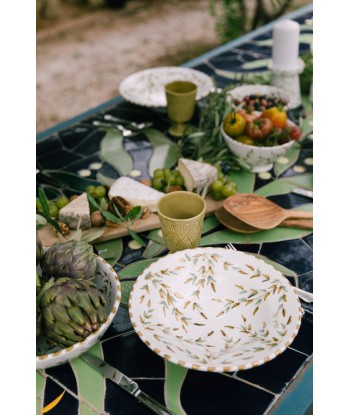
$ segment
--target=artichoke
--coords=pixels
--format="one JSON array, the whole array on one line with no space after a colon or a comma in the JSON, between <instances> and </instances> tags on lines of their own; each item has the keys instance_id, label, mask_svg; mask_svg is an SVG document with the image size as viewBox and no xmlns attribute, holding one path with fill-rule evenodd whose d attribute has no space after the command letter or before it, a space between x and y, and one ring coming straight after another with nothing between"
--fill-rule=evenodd
<instances>
[{"instance_id":1,"label":"artichoke","mask_svg":"<svg viewBox=\"0 0 350 415\"><path fill-rule=\"evenodd\" d=\"M41 241L38 236L37 234L36 236L36 265L38 265L43 255L43 246Z\"/></svg>"},{"instance_id":2,"label":"artichoke","mask_svg":"<svg viewBox=\"0 0 350 415\"><path fill-rule=\"evenodd\" d=\"M62 276L74 279L82 279L86 280L93 279L95 275L97 264L97 259L93 252L92 244L82 241L76 241L72 240L67 242L59 242L52 245L43 256L40 262L42 273L42 278L46 281L53 277L55 280L62 277Z\"/></svg>"},{"instance_id":3,"label":"artichoke","mask_svg":"<svg viewBox=\"0 0 350 415\"><path fill-rule=\"evenodd\" d=\"M88 336L98 330L101 324L105 322L107 317L104 308L106 301L100 291L92 281L78 280L67 278L61 278L54 282L46 284L47 288L44 287L39 299L39 303L42 315L43 323L43 327L48 340L57 345L67 347L83 340Z\"/></svg>"},{"instance_id":4,"label":"artichoke","mask_svg":"<svg viewBox=\"0 0 350 415\"><path fill-rule=\"evenodd\" d=\"M40 292L42 287L42 285L41 280L39 275L37 271L36 273L36 295L37 297Z\"/></svg>"}]
</instances>

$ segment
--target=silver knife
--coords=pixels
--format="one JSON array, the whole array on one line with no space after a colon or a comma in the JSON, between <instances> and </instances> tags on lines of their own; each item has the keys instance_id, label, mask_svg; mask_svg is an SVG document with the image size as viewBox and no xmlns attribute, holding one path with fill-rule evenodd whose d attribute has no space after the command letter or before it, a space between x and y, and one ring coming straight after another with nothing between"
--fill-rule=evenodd
<instances>
[{"instance_id":1,"label":"silver knife","mask_svg":"<svg viewBox=\"0 0 350 415\"><path fill-rule=\"evenodd\" d=\"M313 191L305 189L299 188L295 188L291 191L296 194L297 194L311 198L313 198Z\"/></svg>"},{"instance_id":2,"label":"silver knife","mask_svg":"<svg viewBox=\"0 0 350 415\"><path fill-rule=\"evenodd\" d=\"M159 415L174 415L174 413L170 411L158 402L140 390L138 384L115 368L106 362L92 355L86 353L80 356L81 359L93 367L106 378L111 380L123 389L138 399L142 403L150 409L155 413Z\"/></svg>"}]
</instances>

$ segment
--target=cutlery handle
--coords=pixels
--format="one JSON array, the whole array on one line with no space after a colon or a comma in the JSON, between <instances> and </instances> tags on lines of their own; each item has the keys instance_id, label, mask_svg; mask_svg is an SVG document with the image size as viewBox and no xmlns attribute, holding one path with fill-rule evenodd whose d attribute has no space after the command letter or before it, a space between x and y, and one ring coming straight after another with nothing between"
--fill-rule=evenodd
<instances>
[{"instance_id":1,"label":"cutlery handle","mask_svg":"<svg viewBox=\"0 0 350 415\"><path fill-rule=\"evenodd\" d=\"M156 414L161 415L176 415L154 399L149 396L143 392L141 391L137 394L135 394L135 397L142 403L150 409Z\"/></svg>"},{"instance_id":2,"label":"cutlery handle","mask_svg":"<svg viewBox=\"0 0 350 415\"><path fill-rule=\"evenodd\" d=\"M294 218L308 219L312 219L313 217L313 212L306 211L288 210L286 211L285 212L285 219Z\"/></svg>"}]
</instances>

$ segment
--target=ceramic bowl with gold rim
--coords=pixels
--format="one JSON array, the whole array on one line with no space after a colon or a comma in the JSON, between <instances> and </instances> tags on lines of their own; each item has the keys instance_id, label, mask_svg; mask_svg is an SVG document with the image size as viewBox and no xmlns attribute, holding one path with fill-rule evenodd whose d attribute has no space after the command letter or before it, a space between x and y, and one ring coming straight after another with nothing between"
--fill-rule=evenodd
<instances>
[{"instance_id":1,"label":"ceramic bowl with gold rim","mask_svg":"<svg viewBox=\"0 0 350 415\"><path fill-rule=\"evenodd\" d=\"M269 264L247 253L220 248L207 247L184 250L163 257L150 265L138 278L131 293L129 303L129 312L133 326L143 342L155 352L167 360L184 367L203 371L228 372L246 369L261 365L273 359L281 353L290 345L297 334L301 323L302 312L299 300L287 278Z\"/></svg>"},{"instance_id":2,"label":"ceramic bowl with gold rim","mask_svg":"<svg viewBox=\"0 0 350 415\"><path fill-rule=\"evenodd\" d=\"M112 322L117 312L121 298L121 287L118 275L111 266L105 260L97 255L97 267L95 277L93 281L102 292L106 300L105 311L108 319L101 325L97 331L91 334L82 341L64 349L57 346L50 347L44 337L37 338L36 353L36 369L44 369L64 364L86 352L90 348L102 337Z\"/></svg>"}]
</instances>

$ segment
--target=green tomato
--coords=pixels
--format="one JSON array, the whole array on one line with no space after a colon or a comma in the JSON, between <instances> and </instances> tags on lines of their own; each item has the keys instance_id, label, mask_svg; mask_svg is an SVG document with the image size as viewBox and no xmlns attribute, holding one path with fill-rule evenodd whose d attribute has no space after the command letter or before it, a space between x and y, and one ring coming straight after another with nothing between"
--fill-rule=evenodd
<instances>
[{"instance_id":1,"label":"green tomato","mask_svg":"<svg viewBox=\"0 0 350 415\"><path fill-rule=\"evenodd\" d=\"M233 183L227 183L222 187L221 192L224 197L228 197L235 194L236 193L236 189L235 188L232 184Z\"/></svg>"},{"instance_id":2,"label":"green tomato","mask_svg":"<svg viewBox=\"0 0 350 415\"><path fill-rule=\"evenodd\" d=\"M49 213L50 217L56 219L58 216L59 210L57 206L55 205L57 204L49 203L48 208L49 206Z\"/></svg>"},{"instance_id":3,"label":"green tomato","mask_svg":"<svg viewBox=\"0 0 350 415\"><path fill-rule=\"evenodd\" d=\"M212 190L215 192L220 192L224 184L222 180L215 180L212 184Z\"/></svg>"},{"instance_id":4,"label":"green tomato","mask_svg":"<svg viewBox=\"0 0 350 415\"><path fill-rule=\"evenodd\" d=\"M220 192L212 192L212 198L215 200L219 200L223 199L222 193Z\"/></svg>"},{"instance_id":5,"label":"green tomato","mask_svg":"<svg viewBox=\"0 0 350 415\"><path fill-rule=\"evenodd\" d=\"M106 194L106 188L103 186L101 185L96 187L93 193L93 197L97 198L101 198L105 196Z\"/></svg>"},{"instance_id":6,"label":"green tomato","mask_svg":"<svg viewBox=\"0 0 350 415\"><path fill-rule=\"evenodd\" d=\"M152 187L156 189L157 190L162 190L162 189L164 185L164 179L160 178L153 178L152 183Z\"/></svg>"},{"instance_id":7,"label":"green tomato","mask_svg":"<svg viewBox=\"0 0 350 415\"><path fill-rule=\"evenodd\" d=\"M92 197L95 191L96 187L92 185L88 186L86 189L86 193L90 194Z\"/></svg>"},{"instance_id":8,"label":"green tomato","mask_svg":"<svg viewBox=\"0 0 350 415\"><path fill-rule=\"evenodd\" d=\"M61 196L56 199L55 203L58 209L62 209L65 206L70 202L68 198L65 196Z\"/></svg>"},{"instance_id":9,"label":"green tomato","mask_svg":"<svg viewBox=\"0 0 350 415\"><path fill-rule=\"evenodd\" d=\"M164 174L163 169L157 168L159 169L155 169L153 175L154 178L164 178Z\"/></svg>"}]
</instances>

